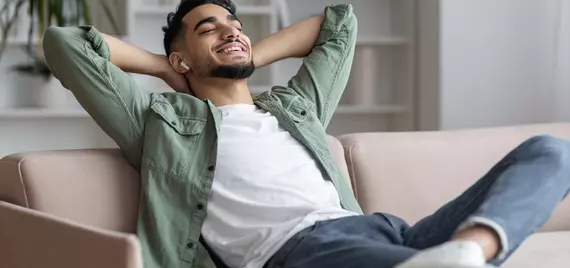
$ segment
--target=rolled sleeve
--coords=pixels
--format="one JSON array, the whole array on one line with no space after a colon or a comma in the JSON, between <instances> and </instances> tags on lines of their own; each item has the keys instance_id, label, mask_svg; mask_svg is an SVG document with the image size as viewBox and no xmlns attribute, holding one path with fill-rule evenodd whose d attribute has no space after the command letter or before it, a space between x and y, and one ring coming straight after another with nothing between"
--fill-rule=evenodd
<instances>
[{"instance_id":1,"label":"rolled sleeve","mask_svg":"<svg viewBox=\"0 0 570 268\"><path fill-rule=\"evenodd\" d=\"M325 7L324 18L318 38L312 51L303 61L303 63L297 73L288 83L288 87L294 90L297 94L313 103L316 107L318 117L324 127L328 125L333 114L347 85L353 59L357 33L357 19L353 12L352 6L348 4L342 4Z\"/></svg>"}]
</instances>

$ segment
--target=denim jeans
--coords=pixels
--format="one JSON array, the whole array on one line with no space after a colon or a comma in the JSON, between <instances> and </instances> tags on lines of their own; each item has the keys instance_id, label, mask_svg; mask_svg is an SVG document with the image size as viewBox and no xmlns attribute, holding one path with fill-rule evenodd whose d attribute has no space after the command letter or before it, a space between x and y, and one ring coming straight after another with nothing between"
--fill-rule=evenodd
<instances>
[{"instance_id":1,"label":"denim jeans","mask_svg":"<svg viewBox=\"0 0 570 268\"><path fill-rule=\"evenodd\" d=\"M266 263L265 268L291 267L302 268L339 267L351 268L384 267L392 267L406 260L421 250L444 243L459 229L475 224L483 224L495 230L500 237L502 251L492 263L499 266L524 240L546 222L559 202L565 198L570 188L570 142L549 136L536 136L526 141L511 152L476 183L457 198L448 203L431 215L410 226L398 217L382 213L354 216L319 222L295 235Z\"/></svg>"}]
</instances>

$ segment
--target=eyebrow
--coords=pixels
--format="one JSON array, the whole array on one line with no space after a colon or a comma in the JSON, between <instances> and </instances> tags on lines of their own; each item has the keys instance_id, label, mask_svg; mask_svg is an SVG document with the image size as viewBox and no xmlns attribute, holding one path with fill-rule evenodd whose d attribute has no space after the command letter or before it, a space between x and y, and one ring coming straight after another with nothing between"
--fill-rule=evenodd
<instances>
[{"instance_id":1,"label":"eyebrow","mask_svg":"<svg viewBox=\"0 0 570 268\"><path fill-rule=\"evenodd\" d=\"M197 23L194 29L195 32L201 25L208 23L214 23L218 20L217 19L216 17L210 17L203 19ZM228 16L227 14L227 19L233 21L237 21L241 23L241 22L235 14L229 14Z\"/></svg>"}]
</instances>

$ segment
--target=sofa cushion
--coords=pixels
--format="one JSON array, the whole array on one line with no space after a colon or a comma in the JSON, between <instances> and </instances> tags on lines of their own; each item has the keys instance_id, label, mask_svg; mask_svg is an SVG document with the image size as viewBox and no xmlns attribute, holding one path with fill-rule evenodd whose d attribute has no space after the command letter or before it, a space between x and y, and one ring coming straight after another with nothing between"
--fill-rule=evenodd
<instances>
[{"instance_id":1,"label":"sofa cushion","mask_svg":"<svg viewBox=\"0 0 570 268\"><path fill-rule=\"evenodd\" d=\"M532 268L541 267L556 268L569 267L570 265L570 238L570 232L566 231L561 231L559 232L548 232L535 234L528 238L521 246L501 267L508 268Z\"/></svg>"}]
</instances>

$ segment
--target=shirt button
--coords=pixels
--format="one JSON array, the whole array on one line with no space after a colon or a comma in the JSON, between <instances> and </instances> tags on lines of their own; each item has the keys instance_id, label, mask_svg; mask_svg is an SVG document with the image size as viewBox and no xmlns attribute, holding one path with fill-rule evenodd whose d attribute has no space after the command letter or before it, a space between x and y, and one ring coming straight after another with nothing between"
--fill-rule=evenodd
<instances>
[{"instance_id":1,"label":"shirt button","mask_svg":"<svg viewBox=\"0 0 570 268\"><path fill-rule=\"evenodd\" d=\"M205 206L201 203L198 203L196 207L197 207L198 210L202 210L204 207Z\"/></svg>"},{"instance_id":2,"label":"shirt button","mask_svg":"<svg viewBox=\"0 0 570 268\"><path fill-rule=\"evenodd\" d=\"M215 167L213 166L215 165L209 165L208 167L208 171L213 171Z\"/></svg>"},{"instance_id":3,"label":"shirt button","mask_svg":"<svg viewBox=\"0 0 570 268\"><path fill-rule=\"evenodd\" d=\"M186 247L190 249L194 247L194 244L192 242L188 242L186 245Z\"/></svg>"},{"instance_id":4,"label":"shirt button","mask_svg":"<svg viewBox=\"0 0 570 268\"><path fill-rule=\"evenodd\" d=\"M303 112L302 110L300 114L303 116L307 115L306 114L306 111L303 110Z\"/></svg>"}]
</instances>

